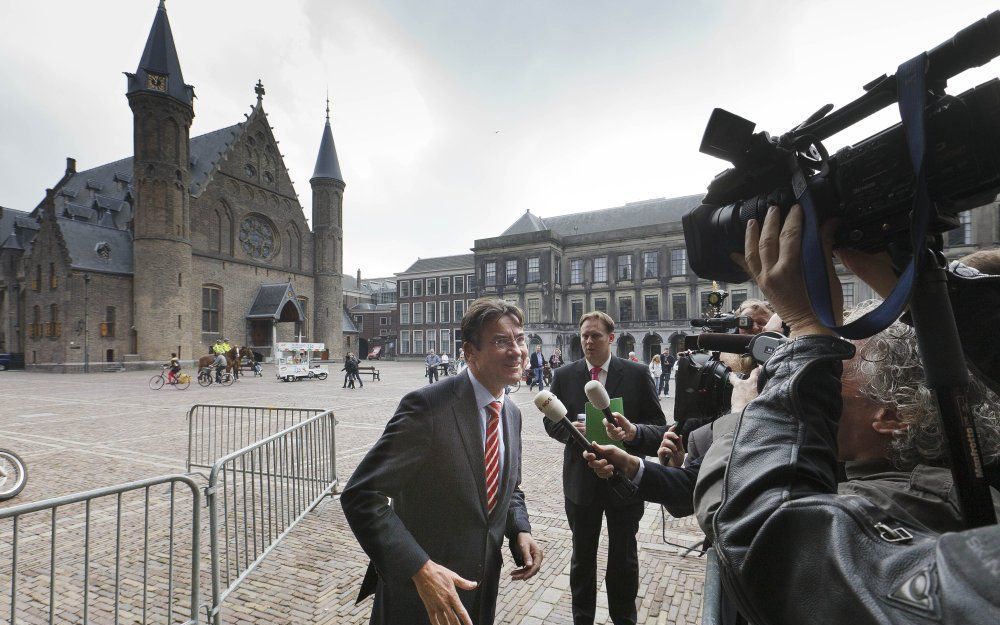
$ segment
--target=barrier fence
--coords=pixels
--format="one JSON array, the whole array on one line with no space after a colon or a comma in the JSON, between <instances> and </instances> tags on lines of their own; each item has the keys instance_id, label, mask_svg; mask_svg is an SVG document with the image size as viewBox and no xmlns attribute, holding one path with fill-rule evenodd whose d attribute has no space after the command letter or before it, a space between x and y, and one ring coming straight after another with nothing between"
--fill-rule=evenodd
<instances>
[{"instance_id":1,"label":"barrier fence","mask_svg":"<svg viewBox=\"0 0 1000 625\"><path fill-rule=\"evenodd\" d=\"M335 450L335 419L332 411L325 411L215 460L209 475L209 484L205 491L209 509L212 586L211 622L218 625L222 602L246 578L294 526L325 497L336 492L338 485Z\"/></svg>"},{"instance_id":2,"label":"barrier fence","mask_svg":"<svg viewBox=\"0 0 1000 625\"><path fill-rule=\"evenodd\" d=\"M64 622L90 624L93 613L94 623L159 623L191 625L199 622L200 494L198 485L188 476L170 475L107 487L0 510L0 553L10 553L9 564L0 573L0 582L10 593L0 593L0 621L8 615L10 625ZM190 534L190 542L175 539L181 533ZM183 564L190 559L189 570Z\"/></svg>"},{"instance_id":3,"label":"barrier fence","mask_svg":"<svg viewBox=\"0 0 1000 625\"><path fill-rule=\"evenodd\" d=\"M192 467L211 469L217 459L256 442L323 412L321 409L312 409L196 404L188 411L188 423L189 427L187 471L191 473Z\"/></svg>"}]
</instances>

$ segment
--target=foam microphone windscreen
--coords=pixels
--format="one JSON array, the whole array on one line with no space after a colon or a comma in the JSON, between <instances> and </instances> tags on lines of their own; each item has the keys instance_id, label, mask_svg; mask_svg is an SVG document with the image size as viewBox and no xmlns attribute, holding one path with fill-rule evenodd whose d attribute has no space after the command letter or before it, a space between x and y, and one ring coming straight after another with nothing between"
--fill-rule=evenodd
<instances>
[{"instance_id":1,"label":"foam microphone windscreen","mask_svg":"<svg viewBox=\"0 0 1000 625\"><path fill-rule=\"evenodd\" d=\"M610 397L604 385L599 380L591 380L585 384L585 393L588 399L595 408L602 411L610 407Z\"/></svg>"},{"instance_id":2,"label":"foam microphone windscreen","mask_svg":"<svg viewBox=\"0 0 1000 625\"><path fill-rule=\"evenodd\" d=\"M554 394L549 391L541 391L534 397L534 403L539 410L544 414L547 419L554 422L561 422L567 413L566 407Z\"/></svg>"}]
</instances>

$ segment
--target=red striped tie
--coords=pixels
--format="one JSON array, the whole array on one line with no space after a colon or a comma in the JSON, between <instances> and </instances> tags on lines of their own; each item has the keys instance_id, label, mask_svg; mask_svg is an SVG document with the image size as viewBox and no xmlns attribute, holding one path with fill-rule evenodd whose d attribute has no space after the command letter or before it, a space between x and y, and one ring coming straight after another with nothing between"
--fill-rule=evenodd
<instances>
[{"instance_id":1,"label":"red striped tie","mask_svg":"<svg viewBox=\"0 0 1000 625\"><path fill-rule=\"evenodd\" d=\"M486 407L490 415L486 431L484 463L486 480L486 497L488 514L492 513L496 504L499 484L499 424L501 404L497 402L492 402Z\"/></svg>"}]
</instances>

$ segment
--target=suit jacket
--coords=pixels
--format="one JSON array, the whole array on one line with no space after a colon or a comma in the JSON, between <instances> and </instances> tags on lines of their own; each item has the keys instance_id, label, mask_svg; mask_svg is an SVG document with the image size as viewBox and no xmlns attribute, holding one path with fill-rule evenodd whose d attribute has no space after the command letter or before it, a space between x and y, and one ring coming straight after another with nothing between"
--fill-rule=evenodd
<instances>
[{"instance_id":1,"label":"suit jacket","mask_svg":"<svg viewBox=\"0 0 1000 625\"><path fill-rule=\"evenodd\" d=\"M458 591L475 624L493 623L502 557L500 549L505 535L512 540L521 532L531 532L521 486L521 413L512 401L505 401L502 416L505 456L497 503L492 514L487 516L483 435L472 383L467 371L405 395L384 432L353 473L340 499L349 525L371 561L358 601L374 591L375 603L370 623L392 625L429 623L427 613L411 579L429 558L467 579L481 582L475 591Z\"/></svg>"},{"instance_id":2,"label":"suit jacket","mask_svg":"<svg viewBox=\"0 0 1000 625\"><path fill-rule=\"evenodd\" d=\"M530 362L531 368L540 368L544 367L546 360L544 356L540 353L536 352L532 352L530 356Z\"/></svg>"},{"instance_id":3,"label":"suit jacket","mask_svg":"<svg viewBox=\"0 0 1000 625\"><path fill-rule=\"evenodd\" d=\"M605 386L610 397L622 397L624 416L634 423L665 427L665 419L647 366L612 356ZM612 492L607 481L599 478L586 464L580 453L575 447L567 446L564 451L563 474L564 497L581 506L597 502L606 505L619 505L627 503ZM592 379L585 359L580 359L555 370L550 390L565 404L571 421L579 414L585 412L586 397L583 386ZM544 419L545 428L550 436L564 443L568 442L570 434L563 430L562 425ZM626 450L638 456L644 456L643 450L637 447L626 446Z\"/></svg>"}]
</instances>

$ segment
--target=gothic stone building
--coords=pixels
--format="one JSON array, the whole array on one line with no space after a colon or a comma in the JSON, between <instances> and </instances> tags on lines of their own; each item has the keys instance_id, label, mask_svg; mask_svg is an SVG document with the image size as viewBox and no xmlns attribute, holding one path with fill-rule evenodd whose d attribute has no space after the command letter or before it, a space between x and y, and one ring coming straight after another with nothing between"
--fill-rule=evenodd
<instances>
[{"instance_id":1,"label":"gothic stone building","mask_svg":"<svg viewBox=\"0 0 1000 625\"><path fill-rule=\"evenodd\" d=\"M2 209L0 216L0 350L24 353L28 367L76 371L87 355L88 361L163 362L175 351L184 361L206 353L209 345L220 336L269 354L273 341L297 338L328 344L333 358L342 355L344 314L342 296L342 201L345 188L327 115L311 185L313 229L307 223L263 108L264 87L258 80L256 104L243 122L191 138L189 133L194 113L192 86L185 84L164 6L161 2L136 71L128 74L126 96L133 113L134 156L80 172L70 158L64 174L31 213Z\"/></svg>"},{"instance_id":2,"label":"gothic stone building","mask_svg":"<svg viewBox=\"0 0 1000 625\"><path fill-rule=\"evenodd\" d=\"M519 305L527 316L525 329L532 345L542 345L545 356L558 346L567 360L582 358L577 325L583 311L603 310L617 320L615 354L624 357L633 351L646 362L666 344L676 349L691 331L689 319L704 316L712 283L696 276L689 267L680 217L700 203L701 195L629 203L621 207L542 218L527 212L498 236L474 241L477 295L498 297ZM953 260L983 247L994 247L1000 239L999 203L994 203L960 214L961 227L946 233L946 254ZM838 265L838 274L844 288L846 308L873 296L870 288ZM754 284L718 284L731 294L726 308L736 308L744 299L761 297Z\"/></svg>"}]
</instances>

